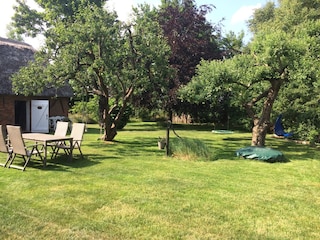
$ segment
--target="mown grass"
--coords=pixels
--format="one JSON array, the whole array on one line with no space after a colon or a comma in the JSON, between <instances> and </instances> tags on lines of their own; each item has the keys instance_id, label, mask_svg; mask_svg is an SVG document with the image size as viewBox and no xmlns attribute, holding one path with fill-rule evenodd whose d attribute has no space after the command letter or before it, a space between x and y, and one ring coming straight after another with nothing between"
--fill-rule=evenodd
<instances>
[{"instance_id":1,"label":"mown grass","mask_svg":"<svg viewBox=\"0 0 320 240\"><path fill-rule=\"evenodd\" d=\"M181 138L199 139L214 151L217 161L194 161L197 159L185 159L166 157L165 150L159 150L157 144L158 136L164 137L166 132L164 128L152 123L135 122L128 125L124 130L119 132L114 143L106 143L98 140L99 130L96 125L89 125L82 148L86 158L80 159L76 151L73 162L62 156L48 162L47 169L42 169L41 164L34 160L24 172L13 169L0 169L0 233L1 239L320 239L320 220L318 212L320 208L320 156L318 148L301 145L289 141L268 137L267 145L283 152L290 162L270 164L262 162L237 158L234 153L237 149L250 145L250 133L212 134L210 128L183 126L177 126L176 130ZM4 160L5 155L1 154L0 161ZM171 133L172 140L177 137Z\"/></svg>"}]
</instances>

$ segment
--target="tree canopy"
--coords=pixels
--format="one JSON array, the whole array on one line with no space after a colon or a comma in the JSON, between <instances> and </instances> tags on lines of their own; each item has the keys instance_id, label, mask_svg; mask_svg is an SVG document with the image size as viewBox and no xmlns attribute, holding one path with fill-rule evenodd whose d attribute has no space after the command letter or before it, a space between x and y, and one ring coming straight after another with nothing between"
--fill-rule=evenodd
<instances>
[{"instance_id":1,"label":"tree canopy","mask_svg":"<svg viewBox=\"0 0 320 240\"><path fill-rule=\"evenodd\" d=\"M220 34L220 27L218 24L214 26L206 20L206 14L215 7L212 5L204 5L197 7L194 0L164 0L160 7L158 20L161 27L171 49L171 54L169 60L170 65L175 69L176 75L169 82L169 102L167 106L169 112L175 111L179 113L186 112L186 109L190 109L190 106L184 106L177 98L177 92L180 87L190 81L195 72L195 68L201 59L211 60L212 59L221 59L222 57L219 46Z\"/></svg>"},{"instance_id":2,"label":"tree canopy","mask_svg":"<svg viewBox=\"0 0 320 240\"><path fill-rule=\"evenodd\" d=\"M29 6L25 1L21 0L16 0L17 6L14 7L15 13L12 19L13 30L20 35L22 34L27 36L34 37L38 35L38 34L42 34L46 37L50 35L50 29L55 26L55 23L59 21L68 22L77 14L79 10L85 6L89 6L93 4L98 7L103 7L108 0L34 0L39 6L43 11L39 11L31 8Z\"/></svg>"},{"instance_id":3,"label":"tree canopy","mask_svg":"<svg viewBox=\"0 0 320 240\"><path fill-rule=\"evenodd\" d=\"M257 11L250 23L255 34L253 40L249 45L247 51L224 61L202 61L193 80L181 92L181 98L187 101L202 101L207 99L216 100L221 91L229 91L232 97L232 103L245 109L253 123L252 134L252 145L264 146L266 134L271 126L270 117L276 100L280 94L282 99L290 99L294 86L302 86L310 93L315 93L315 89L319 84L319 46L320 20L316 15L313 7L318 7L318 1L308 1L309 4L304 4L297 0L289 1L284 0L279 2L279 7L268 3L264 9ZM308 15L301 19L296 14L298 10ZM307 99L300 102L300 108ZM280 18L283 23L280 25ZM298 91L305 96L303 92Z\"/></svg>"},{"instance_id":4,"label":"tree canopy","mask_svg":"<svg viewBox=\"0 0 320 240\"><path fill-rule=\"evenodd\" d=\"M37 54L36 61L20 71L13 79L14 86L17 92L27 94L34 94L35 89L39 90L46 86L59 87L67 82L72 85L75 91L85 91L99 96L99 104L104 131L103 140L113 140L117 132L117 126L126 107L134 94L139 94L144 91L152 91L159 99L163 99L166 92L166 81L171 73L168 63L168 57L170 50L163 36L159 24L150 18L152 10L148 5L142 5L134 11L134 19L129 26L117 20L116 14L94 4L81 6L70 19L57 19L50 31L44 49ZM111 114L116 107L120 109L114 118Z\"/></svg>"}]
</instances>

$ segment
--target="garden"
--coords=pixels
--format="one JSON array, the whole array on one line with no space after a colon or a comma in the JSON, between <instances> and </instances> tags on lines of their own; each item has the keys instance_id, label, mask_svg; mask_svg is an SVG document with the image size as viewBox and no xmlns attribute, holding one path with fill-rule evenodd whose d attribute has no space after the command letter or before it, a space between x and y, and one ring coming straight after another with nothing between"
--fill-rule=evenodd
<instances>
[{"instance_id":1,"label":"garden","mask_svg":"<svg viewBox=\"0 0 320 240\"><path fill-rule=\"evenodd\" d=\"M119 131L116 140L112 142L99 140L101 133L98 124L88 124L82 146L83 160L75 149L73 161L62 155L53 160L49 160L45 169L39 160L32 160L25 172L6 168L0 168L0 188L1 192L0 205L0 235L2 239L320 239L320 219L318 213L320 205L320 172L320 153L318 147L295 143L289 140L274 138L269 134L266 139L266 145L282 152L288 161L284 163L270 163L236 157L235 151L242 147L249 146L251 142L251 132L235 132L228 134L211 133L212 127L199 125L175 125L175 130L181 138L202 141L214 157L210 158L195 155L179 154L167 156L165 150L160 150L157 145L158 138L166 136L166 128L153 122L132 121L123 129ZM170 141L173 148L177 139L176 135L170 133ZM5 154L0 154L1 161L5 159Z\"/></svg>"},{"instance_id":2,"label":"garden","mask_svg":"<svg viewBox=\"0 0 320 240\"><path fill-rule=\"evenodd\" d=\"M19 1L13 19L12 37L44 35L45 42L35 58L11 77L13 89L16 95L39 96L48 89L57 93L65 87L72 87L73 93L67 112L75 118L71 122L87 122L82 146L83 159L74 148L72 161L63 155L48 161L45 169L40 161L32 160L24 172L8 168L0 168L0 235L2 239L211 239L320 239L320 220L318 211L320 207L319 96L320 87L319 54L320 15L318 1L285 0L269 3L255 10L247 25L253 36L249 43L244 43L244 32L223 34L222 21L211 23L206 20L206 14L216 9L213 5L197 6L195 0L179 1L163 1L158 8L143 4L133 9L130 22L120 22L116 13L105 7L106 0L75 0L70 5L60 1L38 1L43 11L31 10L24 1ZM284 162L270 162L236 156L237 150L248 147L268 147L283 154ZM175 124L167 143L167 124L159 124L158 120L171 119L175 116L190 116L188 124ZM276 129L273 124L278 116L283 116L283 128L293 138L275 138ZM162 149L158 145L159 140L170 148ZM233 131L218 132L223 128ZM4 161L6 156L2 154L0 158Z\"/></svg>"}]
</instances>

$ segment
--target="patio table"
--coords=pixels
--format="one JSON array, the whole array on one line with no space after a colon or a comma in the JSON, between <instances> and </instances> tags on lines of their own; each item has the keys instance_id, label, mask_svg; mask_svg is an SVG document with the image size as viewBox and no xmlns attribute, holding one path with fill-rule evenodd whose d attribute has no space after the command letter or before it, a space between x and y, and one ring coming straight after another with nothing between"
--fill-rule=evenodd
<instances>
[{"instance_id":1,"label":"patio table","mask_svg":"<svg viewBox=\"0 0 320 240\"><path fill-rule=\"evenodd\" d=\"M72 149L73 143L73 138L68 136L58 136L50 134L42 133L26 133L22 134L23 139L27 140L31 140L37 142L42 142L44 146L44 154L43 161L44 167L46 167L47 155L47 149L48 143L56 142L69 141L71 147L69 157L71 161L72 159L72 153L73 147Z\"/></svg>"}]
</instances>

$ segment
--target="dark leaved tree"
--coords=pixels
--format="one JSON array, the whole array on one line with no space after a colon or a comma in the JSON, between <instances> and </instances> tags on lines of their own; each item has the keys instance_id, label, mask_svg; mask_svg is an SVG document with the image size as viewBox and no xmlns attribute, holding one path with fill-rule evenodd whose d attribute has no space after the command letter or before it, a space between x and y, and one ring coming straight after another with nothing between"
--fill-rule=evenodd
<instances>
[{"instance_id":1,"label":"dark leaved tree","mask_svg":"<svg viewBox=\"0 0 320 240\"><path fill-rule=\"evenodd\" d=\"M206 19L206 14L212 10L213 6L205 5L197 7L194 0L163 0L159 13L159 22L165 36L166 37L171 48L171 54L169 62L175 71L175 76L169 80L169 100L166 107L169 113L169 118L171 118L173 111L177 113L189 113L191 109L189 104L180 102L177 96L177 92L180 87L187 84L194 75L196 67L202 59L209 60L222 58L221 52L218 45L218 41L220 38L220 29L219 25L212 26Z\"/></svg>"}]
</instances>

